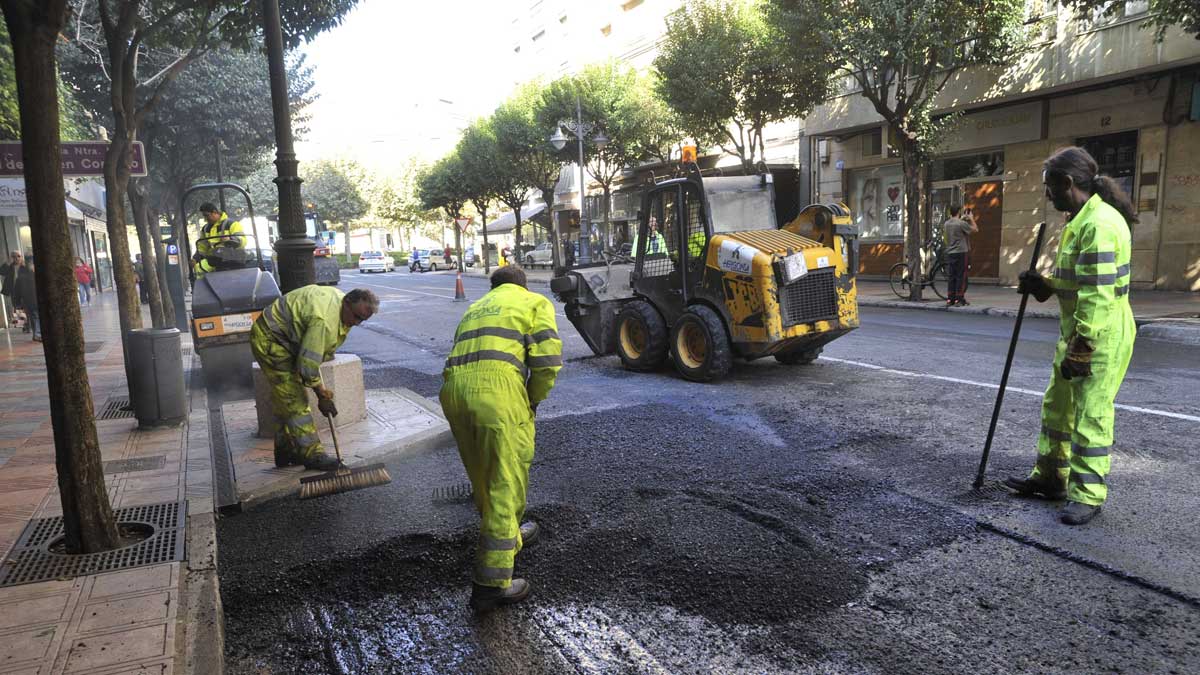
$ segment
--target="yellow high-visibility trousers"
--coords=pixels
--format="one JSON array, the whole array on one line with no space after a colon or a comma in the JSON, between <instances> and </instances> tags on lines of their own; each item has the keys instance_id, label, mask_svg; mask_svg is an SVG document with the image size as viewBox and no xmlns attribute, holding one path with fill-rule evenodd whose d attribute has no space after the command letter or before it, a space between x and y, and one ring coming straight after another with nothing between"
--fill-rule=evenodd
<instances>
[{"instance_id":1,"label":"yellow high-visibility trousers","mask_svg":"<svg viewBox=\"0 0 1200 675\"><path fill-rule=\"evenodd\" d=\"M525 509L529 474L534 452L535 422L523 380L509 365L498 363L494 366L478 364L469 371L453 373L444 382L439 398L457 444L460 456L472 485L475 505L482 518L473 574L474 582L481 585L504 588L511 586L515 559L522 546L519 528Z\"/></svg>"},{"instance_id":2,"label":"yellow high-visibility trousers","mask_svg":"<svg viewBox=\"0 0 1200 675\"><path fill-rule=\"evenodd\" d=\"M271 387L271 401L275 427L274 431L275 447L278 452L291 455L299 460L309 459L322 452L323 448L301 379L295 371L294 359L290 353L270 336L269 332L260 327L260 321L256 321L251 331L251 350Z\"/></svg>"}]
</instances>

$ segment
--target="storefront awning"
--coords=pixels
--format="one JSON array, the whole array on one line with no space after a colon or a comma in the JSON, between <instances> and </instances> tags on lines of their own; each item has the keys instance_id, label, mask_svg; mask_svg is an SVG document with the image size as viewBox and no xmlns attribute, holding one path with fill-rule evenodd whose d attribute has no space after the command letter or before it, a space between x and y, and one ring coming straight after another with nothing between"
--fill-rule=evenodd
<instances>
[{"instance_id":1,"label":"storefront awning","mask_svg":"<svg viewBox=\"0 0 1200 675\"><path fill-rule=\"evenodd\" d=\"M504 214L492 221L486 224L486 230L489 235L494 234L505 234L514 230L516 225L516 219L513 211ZM523 207L521 210L521 216L523 224L540 214L545 210L545 205L540 203L539 204ZM478 232L482 232L482 227Z\"/></svg>"}]
</instances>

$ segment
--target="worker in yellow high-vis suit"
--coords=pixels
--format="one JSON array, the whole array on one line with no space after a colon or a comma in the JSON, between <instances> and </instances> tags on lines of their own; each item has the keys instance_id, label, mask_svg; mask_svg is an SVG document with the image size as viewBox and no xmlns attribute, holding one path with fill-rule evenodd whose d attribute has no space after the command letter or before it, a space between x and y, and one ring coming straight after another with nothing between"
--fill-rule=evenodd
<instances>
[{"instance_id":1,"label":"worker in yellow high-vis suit","mask_svg":"<svg viewBox=\"0 0 1200 675\"><path fill-rule=\"evenodd\" d=\"M1043 400L1037 462L1028 478L1010 477L1004 483L1018 493L1050 499L1069 499L1061 514L1062 522L1076 526L1092 520L1106 500L1114 433L1114 401L1131 358L1136 328L1129 302L1131 242L1130 225L1138 222L1130 199L1113 179L1100 175L1096 162L1083 148L1071 147L1059 150L1044 163L1045 188L1056 209L1071 214L1062 234L1052 277L1046 278L1035 272L1022 272L1019 291L1033 294L1040 302L1056 295L1061 306L1060 333L1050 383Z\"/></svg>"},{"instance_id":2,"label":"worker in yellow high-vis suit","mask_svg":"<svg viewBox=\"0 0 1200 675\"><path fill-rule=\"evenodd\" d=\"M532 588L526 580L513 578L514 559L521 548L535 540L539 527L533 522L522 524L530 466L534 455L534 416L539 403L547 397L562 366L562 346L556 328L554 307L545 297L527 290L525 272L517 266L504 266L491 275L492 290L468 308L457 329L454 346L446 362L440 400L473 489L475 505L482 519L474 566L471 606L480 612L525 600Z\"/></svg>"},{"instance_id":3,"label":"worker in yellow high-vis suit","mask_svg":"<svg viewBox=\"0 0 1200 675\"><path fill-rule=\"evenodd\" d=\"M200 236L196 243L196 250L193 255L193 270L195 278L199 279L216 268L208 258L217 248L245 248L245 236L244 229L240 222L232 219L212 203L203 203L199 210L205 220L200 232Z\"/></svg>"},{"instance_id":4,"label":"worker in yellow high-vis suit","mask_svg":"<svg viewBox=\"0 0 1200 675\"><path fill-rule=\"evenodd\" d=\"M378 310L378 298L369 290L355 289L344 295L337 288L309 285L292 291L272 303L253 324L250 339L251 349L271 387L272 410L275 420L274 460L277 468L302 463L306 468L327 471L337 468L338 461L324 452L305 391L306 387L315 390L321 414L337 416L332 393L323 386L320 374L321 363L332 358L335 351L345 340L350 329L373 316Z\"/></svg>"}]
</instances>

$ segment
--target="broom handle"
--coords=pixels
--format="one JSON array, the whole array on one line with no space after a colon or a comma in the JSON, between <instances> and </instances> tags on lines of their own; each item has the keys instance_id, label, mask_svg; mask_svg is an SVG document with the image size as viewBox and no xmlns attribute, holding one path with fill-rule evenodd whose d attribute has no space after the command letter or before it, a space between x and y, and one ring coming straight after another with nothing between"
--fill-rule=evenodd
<instances>
[{"instance_id":1,"label":"broom handle","mask_svg":"<svg viewBox=\"0 0 1200 675\"><path fill-rule=\"evenodd\" d=\"M986 468L999 416L1001 411L1003 399L1011 369L1028 300L1029 293L1022 293L1019 307L993 411L980 463L973 487L978 490L983 485ZM1044 222L1039 225L1029 271L1035 271L1040 254L1045 228Z\"/></svg>"},{"instance_id":2,"label":"broom handle","mask_svg":"<svg viewBox=\"0 0 1200 675\"><path fill-rule=\"evenodd\" d=\"M339 465L343 464L340 452L340 447L338 441L336 429L333 416L325 413L329 425L335 449L335 453L337 457Z\"/></svg>"}]
</instances>

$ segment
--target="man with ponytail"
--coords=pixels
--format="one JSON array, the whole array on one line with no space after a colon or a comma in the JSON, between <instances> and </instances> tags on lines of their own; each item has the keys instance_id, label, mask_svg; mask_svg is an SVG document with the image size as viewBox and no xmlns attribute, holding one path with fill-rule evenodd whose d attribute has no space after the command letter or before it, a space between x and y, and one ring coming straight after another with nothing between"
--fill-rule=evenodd
<instances>
[{"instance_id":1,"label":"man with ponytail","mask_svg":"<svg viewBox=\"0 0 1200 675\"><path fill-rule=\"evenodd\" d=\"M1004 484L1020 494L1055 500L1067 498L1061 521L1074 526L1091 521L1106 500L1114 433L1114 400L1130 362L1136 329L1129 301L1131 240L1130 227L1138 221L1129 198L1112 178L1100 175L1096 161L1081 147L1068 147L1057 151L1045 161L1043 175L1046 193L1056 209L1070 216L1063 230L1052 276L1045 277L1035 271L1021 273L1019 292L1032 294L1040 303L1056 295L1060 305L1060 334L1049 386L1043 400L1037 460L1028 478L1011 477Z\"/></svg>"}]
</instances>

